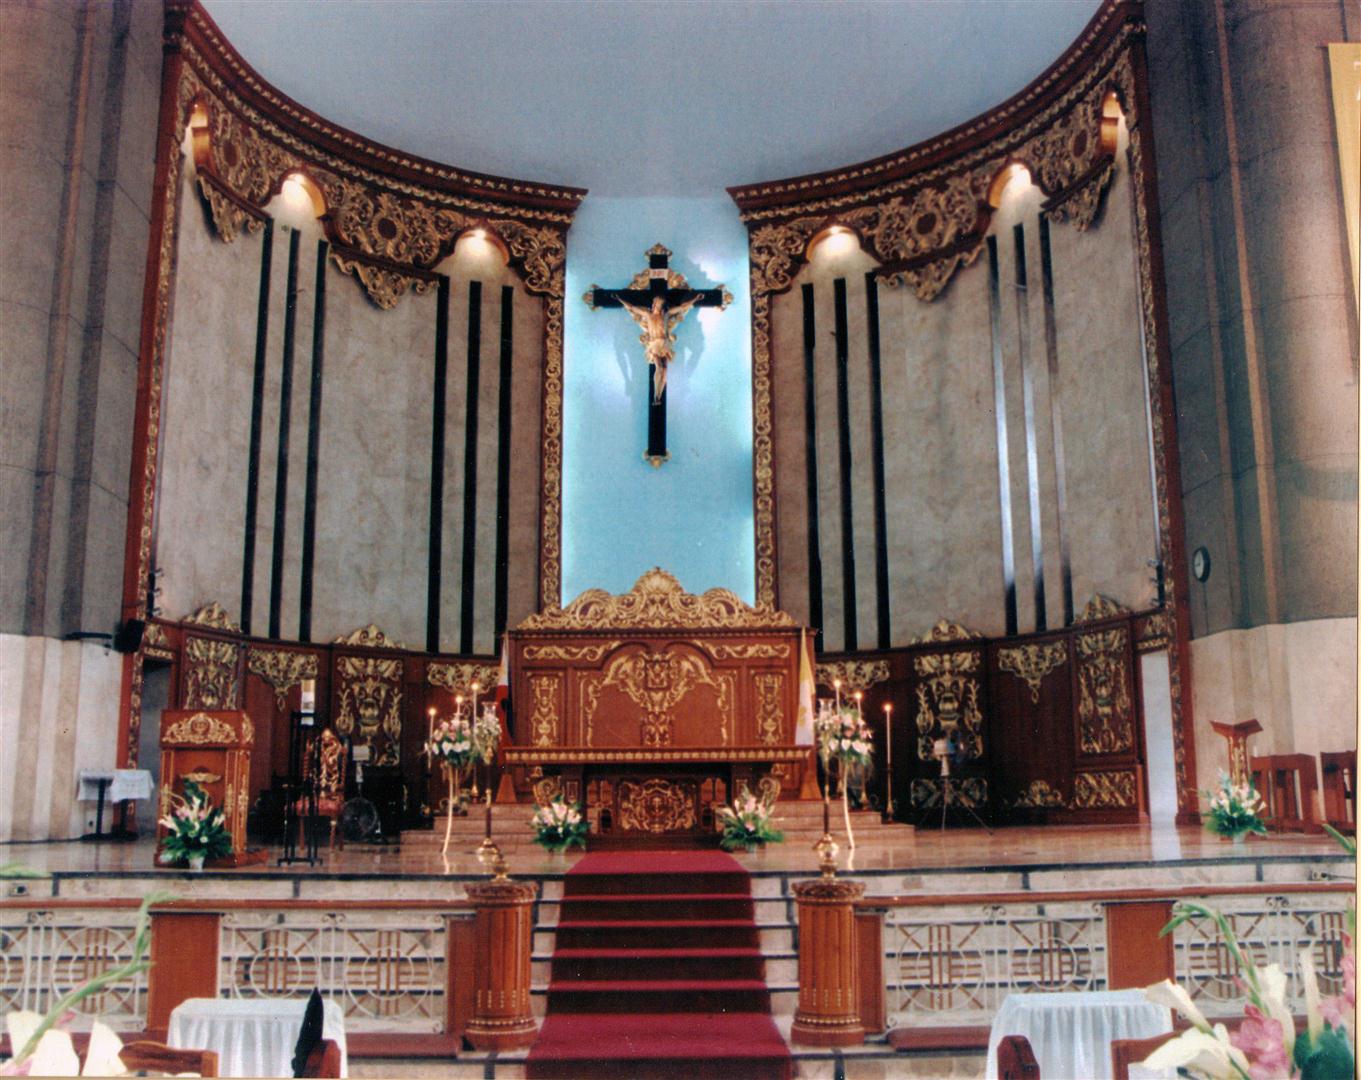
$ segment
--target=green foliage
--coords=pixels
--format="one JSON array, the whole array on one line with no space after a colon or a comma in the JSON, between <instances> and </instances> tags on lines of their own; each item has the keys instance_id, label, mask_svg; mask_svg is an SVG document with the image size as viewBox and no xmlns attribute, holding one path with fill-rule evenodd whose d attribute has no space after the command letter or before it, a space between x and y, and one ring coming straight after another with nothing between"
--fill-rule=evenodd
<instances>
[{"instance_id":1,"label":"green foliage","mask_svg":"<svg viewBox=\"0 0 1361 1080\"><path fill-rule=\"evenodd\" d=\"M230 854L232 849L230 835L225 828L225 815L221 809L214 809L206 792L195 782L186 780L184 797L172 796L174 809L160 821L169 831L162 841L161 862L186 863L191 857L220 858Z\"/></svg>"},{"instance_id":2,"label":"green foliage","mask_svg":"<svg viewBox=\"0 0 1361 1080\"><path fill-rule=\"evenodd\" d=\"M1294 1059L1301 1080L1346 1080L1355 1076L1354 1052L1344 1028L1335 1029L1325 1023L1320 1033L1314 1038L1306 1031L1300 1033L1295 1042Z\"/></svg>"},{"instance_id":3,"label":"green foliage","mask_svg":"<svg viewBox=\"0 0 1361 1080\"><path fill-rule=\"evenodd\" d=\"M1221 772L1218 791L1202 793L1210 800L1205 820L1207 830L1218 835L1228 837L1249 833L1265 835L1267 831L1261 815L1265 807L1261 798L1251 783L1233 786L1227 773Z\"/></svg>"},{"instance_id":4,"label":"green foliage","mask_svg":"<svg viewBox=\"0 0 1361 1080\"><path fill-rule=\"evenodd\" d=\"M585 848L589 825L580 803L568 803L559 795L548 803L537 808L532 820L536 830L535 842L551 852L564 852L574 845Z\"/></svg>"},{"instance_id":5,"label":"green foliage","mask_svg":"<svg viewBox=\"0 0 1361 1080\"><path fill-rule=\"evenodd\" d=\"M783 833L773 827L770 807L749 792L744 791L730 807L725 806L718 812L721 829L720 847L730 851L784 841Z\"/></svg>"}]
</instances>

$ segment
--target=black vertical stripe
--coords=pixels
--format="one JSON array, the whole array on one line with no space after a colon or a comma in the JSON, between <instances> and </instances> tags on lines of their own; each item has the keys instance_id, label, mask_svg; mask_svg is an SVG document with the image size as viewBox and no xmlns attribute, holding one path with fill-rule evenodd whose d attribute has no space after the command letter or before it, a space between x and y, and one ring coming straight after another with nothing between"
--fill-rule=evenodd
<instances>
[{"instance_id":1,"label":"black vertical stripe","mask_svg":"<svg viewBox=\"0 0 1361 1080\"><path fill-rule=\"evenodd\" d=\"M300 233L295 229L290 229L280 393L280 412L277 447L272 568L269 619L269 638L281 637L281 613L284 582L284 568L291 402L296 323L298 260Z\"/></svg>"},{"instance_id":2,"label":"black vertical stripe","mask_svg":"<svg viewBox=\"0 0 1361 1080\"><path fill-rule=\"evenodd\" d=\"M815 370L816 345L813 284L803 284L802 291L804 345L807 514L809 602L809 620L812 626L820 631L823 627L823 593L820 551L819 508L816 431Z\"/></svg>"},{"instance_id":3,"label":"black vertical stripe","mask_svg":"<svg viewBox=\"0 0 1361 1080\"><path fill-rule=\"evenodd\" d=\"M881 649L890 647L891 633L889 585L890 581L887 543L885 457L882 394L881 344L877 277L872 271L865 274L870 379L874 504L877 644Z\"/></svg>"},{"instance_id":4,"label":"black vertical stripe","mask_svg":"<svg viewBox=\"0 0 1361 1080\"><path fill-rule=\"evenodd\" d=\"M312 351L309 404L300 588L299 640L311 641L311 630L316 534L316 509L324 356L326 300L326 263L329 245L324 239L319 239L317 245Z\"/></svg>"},{"instance_id":5,"label":"black vertical stripe","mask_svg":"<svg viewBox=\"0 0 1361 1080\"><path fill-rule=\"evenodd\" d=\"M834 301L839 451L842 558L843 571L842 577L844 637L842 648L852 650L857 648L857 613L854 544L851 441L849 406L849 340L846 285L844 277L834 280Z\"/></svg>"},{"instance_id":6,"label":"black vertical stripe","mask_svg":"<svg viewBox=\"0 0 1361 1080\"><path fill-rule=\"evenodd\" d=\"M273 219L267 217L264 229L260 271L248 459L240 618L243 633L250 634L254 591L254 572L259 491L259 465L262 441L263 411L269 315L269 295L272 269Z\"/></svg>"},{"instance_id":7,"label":"black vertical stripe","mask_svg":"<svg viewBox=\"0 0 1361 1080\"><path fill-rule=\"evenodd\" d=\"M463 539L461 589L460 652L467 654L474 648L475 548L477 493L478 395L480 381L481 283L473 280L469 285L469 304L467 330L467 376L463 508Z\"/></svg>"},{"instance_id":8,"label":"black vertical stripe","mask_svg":"<svg viewBox=\"0 0 1361 1080\"><path fill-rule=\"evenodd\" d=\"M498 412L497 509L494 603L494 635L498 640L505 629L508 615L510 461L511 451L514 286L502 286L501 299L500 361Z\"/></svg>"},{"instance_id":9,"label":"black vertical stripe","mask_svg":"<svg viewBox=\"0 0 1361 1080\"><path fill-rule=\"evenodd\" d=\"M1075 619L1071 566L1070 544L1066 530L1066 462L1063 435L1052 261L1048 221L1046 215L1040 215L1039 224L1045 338L1056 484L1057 525L1061 567L1061 584L1064 626L1071 625Z\"/></svg>"},{"instance_id":10,"label":"black vertical stripe","mask_svg":"<svg viewBox=\"0 0 1361 1080\"><path fill-rule=\"evenodd\" d=\"M1027 487L1030 527L1035 618L1035 630L1047 630L1042 520L1035 409L1034 381L1030 357L1030 331L1028 285L1024 225L1018 222L1013 228L1015 288L1017 311L1019 362L1021 368L1027 468Z\"/></svg>"},{"instance_id":11,"label":"black vertical stripe","mask_svg":"<svg viewBox=\"0 0 1361 1080\"><path fill-rule=\"evenodd\" d=\"M450 292L450 278L441 274L438 283L435 336L431 448L430 508L429 518L427 615L426 649L430 652L438 652L440 648L440 634L444 472L445 468L446 398L448 355L448 331Z\"/></svg>"},{"instance_id":12,"label":"black vertical stripe","mask_svg":"<svg viewBox=\"0 0 1361 1080\"><path fill-rule=\"evenodd\" d=\"M998 252L995 235L988 235L987 240L989 267L989 297L992 361L994 385L994 406L998 463L998 480L1006 636L1015 636L1018 630L1013 541L1013 533L1004 374L1001 335L1001 308Z\"/></svg>"}]
</instances>

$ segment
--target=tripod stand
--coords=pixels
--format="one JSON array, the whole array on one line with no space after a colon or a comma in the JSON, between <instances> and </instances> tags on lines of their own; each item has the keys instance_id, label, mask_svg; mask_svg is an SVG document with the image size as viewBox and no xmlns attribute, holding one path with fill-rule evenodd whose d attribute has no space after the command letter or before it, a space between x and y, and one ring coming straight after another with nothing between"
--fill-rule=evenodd
<instances>
[{"instance_id":1,"label":"tripod stand","mask_svg":"<svg viewBox=\"0 0 1361 1080\"><path fill-rule=\"evenodd\" d=\"M973 801L962 791L957 791L950 771L951 757L948 745L942 746L947 740L938 740L932 754L940 763L941 796L940 801L940 826L942 833L946 826L950 805L956 804L964 808L978 824L990 834L994 831L981 817L975 809Z\"/></svg>"},{"instance_id":2,"label":"tripod stand","mask_svg":"<svg viewBox=\"0 0 1361 1080\"><path fill-rule=\"evenodd\" d=\"M277 864L285 865L300 861L312 865L319 862L315 824L317 812L317 794L316 783L319 766L319 740L311 737L315 727L315 715L311 712L294 711L291 715L289 770L283 816L284 846ZM299 854L295 829L300 822L304 836L303 854Z\"/></svg>"}]
</instances>

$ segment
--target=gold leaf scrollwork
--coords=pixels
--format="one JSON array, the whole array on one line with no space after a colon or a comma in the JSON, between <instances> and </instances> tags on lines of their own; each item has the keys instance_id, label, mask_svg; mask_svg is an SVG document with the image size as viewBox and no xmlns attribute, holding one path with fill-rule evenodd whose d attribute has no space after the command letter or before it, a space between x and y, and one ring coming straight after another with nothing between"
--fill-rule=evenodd
<instances>
[{"instance_id":1,"label":"gold leaf scrollwork","mask_svg":"<svg viewBox=\"0 0 1361 1080\"><path fill-rule=\"evenodd\" d=\"M763 744L775 744L781 742L784 728L784 674L776 672L770 673L757 673L753 677L756 701L756 731L758 740Z\"/></svg>"},{"instance_id":2,"label":"gold leaf scrollwork","mask_svg":"<svg viewBox=\"0 0 1361 1080\"><path fill-rule=\"evenodd\" d=\"M1075 621L1079 623L1085 623L1101 621L1129 613L1129 609L1110 597L1103 594L1093 594Z\"/></svg>"},{"instance_id":3,"label":"gold leaf scrollwork","mask_svg":"<svg viewBox=\"0 0 1361 1080\"><path fill-rule=\"evenodd\" d=\"M981 654L973 651L921 655L914 659L915 672L925 680L917 685L917 752L920 760L931 761L934 739L953 735L961 757L975 758L981 756L983 749L982 726L983 719L978 703L980 687L976 674L981 668Z\"/></svg>"},{"instance_id":4,"label":"gold leaf scrollwork","mask_svg":"<svg viewBox=\"0 0 1361 1080\"><path fill-rule=\"evenodd\" d=\"M472 681L478 681L480 694L487 695L494 691L500 676L500 666L467 661L463 662L445 662L431 661L427 666L427 684L444 689L456 694L470 695Z\"/></svg>"},{"instance_id":5,"label":"gold leaf scrollwork","mask_svg":"<svg viewBox=\"0 0 1361 1080\"><path fill-rule=\"evenodd\" d=\"M239 719L239 729L222 719L201 712L174 722L163 732L162 742L169 745L249 745L253 743L253 723L245 716Z\"/></svg>"},{"instance_id":6,"label":"gold leaf scrollwork","mask_svg":"<svg viewBox=\"0 0 1361 1080\"><path fill-rule=\"evenodd\" d=\"M1062 793L1056 790L1046 780L1038 779L1031 782L1026 790L1015 801L1015 806L1022 808L1053 809L1064 808L1065 802Z\"/></svg>"},{"instance_id":7,"label":"gold leaf scrollwork","mask_svg":"<svg viewBox=\"0 0 1361 1080\"><path fill-rule=\"evenodd\" d=\"M335 638L332 643L338 645L344 645L378 649L407 650L405 645L391 638L380 628L375 624L369 624L346 635Z\"/></svg>"},{"instance_id":8,"label":"gold leaf scrollwork","mask_svg":"<svg viewBox=\"0 0 1361 1080\"><path fill-rule=\"evenodd\" d=\"M924 778L914 778L909 788L909 799L913 809L927 809L939 805L942 797L942 789L940 781ZM987 804L987 782L985 778L970 777L957 781L953 786L953 795L961 804L973 808Z\"/></svg>"},{"instance_id":9,"label":"gold leaf scrollwork","mask_svg":"<svg viewBox=\"0 0 1361 1080\"><path fill-rule=\"evenodd\" d=\"M655 777L643 781L621 780L618 787L619 825L622 830L656 834L693 829L697 821L696 808L698 793L696 782L675 782Z\"/></svg>"},{"instance_id":10,"label":"gold leaf scrollwork","mask_svg":"<svg viewBox=\"0 0 1361 1080\"><path fill-rule=\"evenodd\" d=\"M184 707L198 709L232 709L237 706L238 698L237 672L241 647L232 642L189 636L185 643L185 656L187 671L184 696Z\"/></svg>"},{"instance_id":11,"label":"gold leaf scrollwork","mask_svg":"<svg viewBox=\"0 0 1361 1080\"><path fill-rule=\"evenodd\" d=\"M617 640L598 644L586 645L547 644L543 645L528 644L524 647L523 656L526 661L561 660L559 661L597 663L607 653L620 646L621 642Z\"/></svg>"},{"instance_id":12,"label":"gold leaf scrollwork","mask_svg":"<svg viewBox=\"0 0 1361 1080\"><path fill-rule=\"evenodd\" d=\"M925 633L911 640L914 645L958 642L982 639L982 635L959 624L945 619L941 619Z\"/></svg>"},{"instance_id":13,"label":"gold leaf scrollwork","mask_svg":"<svg viewBox=\"0 0 1361 1080\"><path fill-rule=\"evenodd\" d=\"M716 660L783 659L789 658L791 646L779 643L763 642L744 644L727 644L720 642L710 642L692 641L691 644L702 651L708 651Z\"/></svg>"},{"instance_id":14,"label":"gold leaf scrollwork","mask_svg":"<svg viewBox=\"0 0 1361 1080\"><path fill-rule=\"evenodd\" d=\"M1032 703L1038 703L1041 684L1045 677L1067 662L1068 654L1066 642L1060 639L1052 642L1027 644L1023 646L1002 648L998 652L998 664L1001 669L1017 676L1027 683Z\"/></svg>"},{"instance_id":15,"label":"gold leaf scrollwork","mask_svg":"<svg viewBox=\"0 0 1361 1080\"><path fill-rule=\"evenodd\" d=\"M784 612L748 606L729 589L715 588L698 595L686 593L674 576L658 567L642 575L627 594L613 595L601 589L586 590L565 608L553 608L527 618L519 625L521 630L585 630L605 628L632 629L752 629L794 626L792 618Z\"/></svg>"},{"instance_id":16,"label":"gold leaf scrollwork","mask_svg":"<svg viewBox=\"0 0 1361 1080\"><path fill-rule=\"evenodd\" d=\"M335 726L337 731L359 745L373 745L376 749L372 764L381 766L399 764L402 723L401 708L403 663L400 659L342 656L335 662L340 684L339 707Z\"/></svg>"},{"instance_id":17,"label":"gold leaf scrollwork","mask_svg":"<svg viewBox=\"0 0 1361 1080\"><path fill-rule=\"evenodd\" d=\"M533 701L529 725L535 746L552 746L558 742L561 691L562 681L558 674L532 674L529 679Z\"/></svg>"},{"instance_id":18,"label":"gold leaf scrollwork","mask_svg":"<svg viewBox=\"0 0 1361 1080\"><path fill-rule=\"evenodd\" d=\"M890 678L890 666L887 660L866 661L862 660L848 660L821 663L817 664L815 678L817 685L823 687L833 687L836 680L840 680L842 692L846 694L865 693L873 686L886 681Z\"/></svg>"},{"instance_id":19,"label":"gold leaf scrollwork","mask_svg":"<svg viewBox=\"0 0 1361 1080\"><path fill-rule=\"evenodd\" d=\"M239 633L242 629L216 600L202 606L192 614L181 620L183 623L231 632Z\"/></svg>"},{"instance_id":20,"label":"gold leaf scrollwork","mask_svg":"<svg viewBox=\"0 0 1361 1080\"><path fill-rule=\"evenodd\" d=\"M318 675L318 659L315 654L282 650L261 649L252 647L247 651L247 670L263 679L274 691L277 708L282 711L286 706L288 690L306 679L316 679Z\"/></svg>"},{"instance_id":21,"label":"gold leaf scrollwork","mask_svg":"<svg viewBox=\"0 0 1361 1080\"><path fill-rule=\"evenodd\" d=\"M643 747L666 747L672 744L674 726L671 711L696 685L712 686L718 697L717 709L720 715L720 736L724 744L728 742L732 698L729 680L715 677L701 656L686 653L641 651L618 656L610 662L600 687L618 686L642 712L640 739Z\"/></svg>"},{"instance_id":22,"label":"gold leaf scrollwork","mask_svg":"<svg viewBox=\"0 0 1361 1080\"><path fill-rule=\"evenodd\" d=\"M1129 690L1126 658L1128 637L1126 627L1078 635L1076 641L1079 692L1078 711L1079 748L1085 754L1110 754L1131 751L1134 743L1133 707Z\"/></svg>"},{"instance_id":23,"label":"gold leaf scrollwork","mask_svg":"<svg viewBox=\"0 0 1361 1080\"><path fill-rule=\"evenodd\" d=\"M1130 809L1138 806L1136 776L1133 771L1115 772L1079 772L1075 775L1074 790L1074 806L1079 809Z\"/></svg>"}]
</instances>

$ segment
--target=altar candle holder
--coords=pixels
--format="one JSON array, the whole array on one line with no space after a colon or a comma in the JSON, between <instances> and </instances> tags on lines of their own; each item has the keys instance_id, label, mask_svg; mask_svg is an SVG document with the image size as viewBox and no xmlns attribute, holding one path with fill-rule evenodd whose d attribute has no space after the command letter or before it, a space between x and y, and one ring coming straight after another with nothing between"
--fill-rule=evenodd
<instances>
[{"instance_id":1,"label":"altar candle holder","mask_svg":"<svg viewBox=\"0 0 1361 1080\"><path fill-rule=\"evenodd\" d=\"M883 707L885 716L886 784L886 796L885 815L888 821L892 821L894 817L892 755L892 711L893 707L891 703L885 703Z\"/></svg>"}]
</instances>

